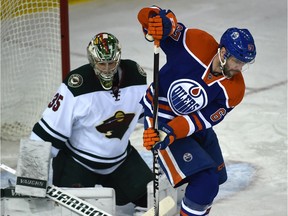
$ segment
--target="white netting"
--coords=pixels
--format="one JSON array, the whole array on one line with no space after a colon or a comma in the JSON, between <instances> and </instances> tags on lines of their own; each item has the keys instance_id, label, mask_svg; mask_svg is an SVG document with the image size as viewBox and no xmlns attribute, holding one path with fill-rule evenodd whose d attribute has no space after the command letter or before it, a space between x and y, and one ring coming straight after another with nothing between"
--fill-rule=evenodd
<instances>
[{"instance_id":1,"label":"white netting","mask_svg":"<svg viewBox=\"0 0 288 216\"><path fill-rule=\"evenodd\" d=\"M59 0L1 0L1 139L10 140L17 140L30 134L33 126L39 119L42 113L59 85L61 81L61 45L60 22L60 9Z\"/></svg>"}]
</instances>

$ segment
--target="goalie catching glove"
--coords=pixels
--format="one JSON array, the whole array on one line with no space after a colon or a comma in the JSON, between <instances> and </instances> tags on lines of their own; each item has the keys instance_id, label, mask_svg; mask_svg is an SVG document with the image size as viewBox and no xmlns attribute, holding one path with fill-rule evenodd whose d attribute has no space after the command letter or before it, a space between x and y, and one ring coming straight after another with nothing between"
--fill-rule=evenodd
<instances>
[{"instance_id":1,"label":"goalie catching glove","mask_svg":"<svg viewBox=\"0 0 288 216\"><path fill-rule=\"evenodd\" d=\"M159 129L157 130L153 128L148 128L144 131L143 138L143 146L148 150L154 149L155 150L160 150L164 149L169 145L173 143L176 138L176 136L173 131L173 129L169 126L165 124L159 124Z\"/></svg>"}]
</instances>

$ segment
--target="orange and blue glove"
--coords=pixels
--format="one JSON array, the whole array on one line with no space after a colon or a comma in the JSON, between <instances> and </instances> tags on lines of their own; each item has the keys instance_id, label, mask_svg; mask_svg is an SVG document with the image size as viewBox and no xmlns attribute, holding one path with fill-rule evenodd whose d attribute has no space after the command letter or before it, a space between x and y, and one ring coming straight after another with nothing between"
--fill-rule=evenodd
<instances>
[{"instance_id":1,"label":"orange and blue glove","mask_svg":"<svg viewBox=\"0 0 288 216\"><path fill-rule=\"evenodd\" d=\"M169 145L173 143L176 138L176 136L173 131L173 130L169 125L163 124L160 123L159 126L158 130L157 130L153 128L146 128L148 129L144 130L143 137L143 146L148 150L152 150L150 149L156 150L160 150L164 149Z\"/></svg>"},{"instance_id":2,"label":"orange and blue glove","mask_svg":"<svg viewBox=\"0 0 288 216\"><path fill-rule=\"evenodd\" d=\"M175 31L177 24L177 20L174 14L171 10L166 11L161 9L159 13L160 14L154 15L148 19L148 35L150 35L152 36L154 40L163 40L167 38L169 36Z\"/></svg>"}]
</instances>

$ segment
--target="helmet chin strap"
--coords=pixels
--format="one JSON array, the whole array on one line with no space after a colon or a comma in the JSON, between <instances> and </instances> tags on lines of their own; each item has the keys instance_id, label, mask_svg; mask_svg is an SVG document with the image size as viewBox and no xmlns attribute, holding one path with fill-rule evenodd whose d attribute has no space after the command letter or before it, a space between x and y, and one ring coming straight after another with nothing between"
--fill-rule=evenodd
<instances>
[{"instance_id":1,"label":"helmet chin strap","mask_svg":"<svg viewBox=\"0 0 288 216\"><path fill-rule=\"evenodd\" d=\"M220 68L222 72L223 75L224 64L225 66L226 63L226 59L225 57L223 62L221 59L220 54L220 48L218 48L218 56L220 63Z\"/></svg>"},{"instance_id":2,"label":"helmet chin strap","mask_svg":"<svg viewBox=\"0 0 288 216\"><path fill-rule=\"evenodd\" d=\"M221 60L220 53L220 48L218 48L218 56L220 63L220 69L222 74L225 78L229 79L232 77L227 77L224 72L224 65L225 67L227 57L225 55L224 57L224 61Z\"/></svg>"}]
</instances>

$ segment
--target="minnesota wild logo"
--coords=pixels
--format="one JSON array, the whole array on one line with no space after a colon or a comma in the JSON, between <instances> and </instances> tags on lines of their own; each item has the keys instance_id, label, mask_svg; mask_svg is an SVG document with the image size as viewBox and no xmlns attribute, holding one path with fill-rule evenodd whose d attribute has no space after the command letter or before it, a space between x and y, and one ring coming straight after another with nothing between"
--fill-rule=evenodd
<instances>
[{"instance_id":1,"label":"minnesota wild logo","mask_svg":"<svg viewBox=\"0 0 288 216\"><path fill-rule=\"evenodd\" d=\"M122 111L117 111L114 115L106 120L101 124L97 126L96 127L96 128L99 132L104 133L107 138L117 138L122 139L122 138L129 127L129 126L135 115L134 113L128 113L126 114Z\"/></svg>"}]
</instances>

